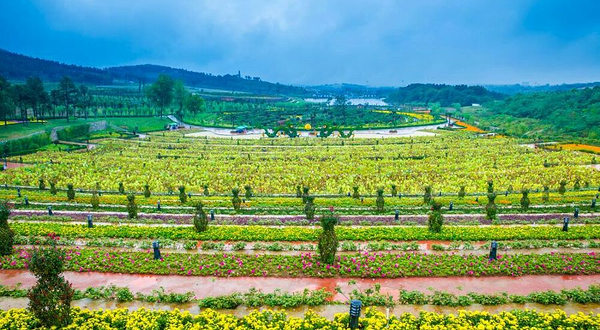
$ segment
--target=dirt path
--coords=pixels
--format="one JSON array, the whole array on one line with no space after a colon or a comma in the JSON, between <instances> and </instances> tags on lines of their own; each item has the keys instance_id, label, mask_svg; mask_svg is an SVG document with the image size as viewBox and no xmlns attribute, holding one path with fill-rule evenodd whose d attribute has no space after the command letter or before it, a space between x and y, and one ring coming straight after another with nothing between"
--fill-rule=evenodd
<instances>
[{"instance_id":1,"label":"dirt path","mask_svg":"<svg viewBox=\"0 0 600 330\"><path fill-rule=\"evenodd\" d=\"M132 292L148 293L163 286L167 292L175 292L182 293L193 291L197 297L225 295L236 292L245 292L252 288L260 289L265 292L271 292L276 289L291 292L298 292L307 288L312 290L324 288L335 294L334 299L340 301L345 301L345 297L335 292L335 287L339 286L346 293L356 288L363 290L373 287L377 283L381 285L381 292L391 294L397 297L399 289L414 290L431 293L429 289L446 291L457 294L465 294L470 292L485 293L490 294L500 292L525 295L535 291L570 289L578 287L585 289L594 284L600 284L600 275L573 276L569 275L534 275L518 277L510 277L506 276L473 278L469 277L455 277L380 279L356 279L356 286L348 286L349 279L333 278L269 278L237 277L233 278L180 276L176 275L152 275L101 273L90 272L88 273L64 272L65 278L72 283L74 288L83 289L88 287L112 285L129 287ZM35 282L33 275L25 270L0 270L0 283L9 286L13 286L19 283L25 288L33 286Z\"/></svg>"}]
</instances>

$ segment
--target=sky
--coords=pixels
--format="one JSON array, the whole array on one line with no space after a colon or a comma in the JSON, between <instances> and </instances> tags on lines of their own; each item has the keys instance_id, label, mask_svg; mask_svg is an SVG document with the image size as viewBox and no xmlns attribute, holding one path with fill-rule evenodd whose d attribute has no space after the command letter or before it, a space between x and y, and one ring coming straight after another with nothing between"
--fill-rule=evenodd
<instances>
[{"instance_id":1,"label":"sky","mask_svg":"<svg viewBox=\"0 0 600 330\"><path fill-rule=\"evenodd\" d=\"M351 83L375 86L401 86L417 82L460 84L551 84L600 81L600 1L596 0L362 0L211 0L0 0L0 48L26 55L72 64L101 67L150 63L216 74L237 73L239 69L243 76L259 76L264 80L288 84L311 85L334 83Z\"/></svg>"}]
</instances>

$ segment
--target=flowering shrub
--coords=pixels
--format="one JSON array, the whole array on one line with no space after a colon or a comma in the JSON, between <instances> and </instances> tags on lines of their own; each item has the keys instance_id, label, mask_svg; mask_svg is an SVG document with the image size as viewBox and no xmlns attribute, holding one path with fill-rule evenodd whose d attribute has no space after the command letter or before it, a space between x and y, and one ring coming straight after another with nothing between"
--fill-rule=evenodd
<instances>
[{"instance_id":1,"label":"flowering shrub","mask_svg":"<svg viewBox=\"0 0 600 330\"><path fill-rule=\"evenodd\" d=\"M183 311L176 310L168 311L151 311L144 308L134 311L126 309L104 310L90 310L74 308L71 315L74 322L67 329L122 329L126 325L128 329L185 329L222 330L231 329L242 330L261 329L344 330L348 329L349 318L348 313L336 314L332 320L319 316L313 311L308 311L303 318L288 317L285 312L268 310L259 311L255 310L242 317L217 312L211 309L206 309L196 315ZM433 312L421 312L418 317L407 313L386 318L385 314L367 307L359 321L359 328L371 330L467 329L498 329L543 330L566 329L578 330L597 329L600 325L600 314L588 314L578 313L570 315L560 310L550 313L522 310L494 314L478 311L460 311L457 315L451 314L446 315ZM13 309L0 312L0 329L12 329L12 325L19 325L19 329L41 329L37 324L32 314L22 309Z\"/></svg>"},{"instance_id":2,"label":"flowering shrub","mask_svg":"<svg viewBox=\"0 0 600 330\"><path fill-rule=\"evenodd\" d=\"M10 207L6 201L0 201L0 256L12 254L13 250L14 237L14 233L9 226L7 221L10 215Z\"/></svg>"},{"instance_id":3,"label":"flowering shrub","mask_svg":"<svg viewBox=\"0 0 600 330\"><path fill-rule=\"evenodd\" d=\"M531 274L600 274L597 256L593 253L563 253L499 255L497 261L489 261L486 255L427 254L412 252L391 253L391 252L348 254L335 256L335 265L324 263L318 254L304 253L297 255L246 254L232 253L204 254L173 253L163 254L163 258L157 261L153 261L151 250L144 252L108 252L87 248L66 249L65 268L74 271L89 271L144 274L169 274L230 277L240 276L311 277L345 277L386 278L428 276L495 276L499 275L516 276ZM31 249L18 249L13 255L0 258L0 269L21 269L26 267L30 257Z\"/></svg>"}]
</instances>

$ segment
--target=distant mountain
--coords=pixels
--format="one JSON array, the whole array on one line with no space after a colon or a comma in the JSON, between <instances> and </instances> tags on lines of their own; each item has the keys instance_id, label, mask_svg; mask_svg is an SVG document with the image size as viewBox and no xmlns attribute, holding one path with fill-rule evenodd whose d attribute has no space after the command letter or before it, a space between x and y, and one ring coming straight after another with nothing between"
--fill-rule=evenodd
<instances>
[{"instance_id":1,"label":"distant mountain","mask_svg":"<svg viewBox=\"0 0 600 330\"><path fill-rule=\"evenodd\" d=\"M589 83L575 83L571 84L549 85L550 84L533 86L517 84L507 85L485 85L484 87L492 91L512 95L520 93L547 92L562 91L573 90L571 89L591 88L596 86L600 86L600 82L591 82Z\"/></svg>"},{"instance_id":2,"label":"distant mountain","mask_svg":"<svg viewBox=\"0 0 600 330\"><path fill-rule=\"evenodd\" d=\"M46 82L57 82L64 76L68 76L78 83L98 85L108 85L125 81L151 83L161 74L166 74L175 79L182 79L185 85L200 88L229 90L263 94L307 95L308 91L304 88L263 81L257 77L242 77L238 75L215 75L149 64L143 65L113 67L105 69L64 64L58 62L31 57L14 53L0 49L0 75L10 80L24 80L29 77L36 76Z\"/></svg>"},{"instance_id":3,"label":"distant mountain","mask_svg":"<svg viewBox=\"0 0 600 330\"><path fill-rule=\"evenodd\" d=\"M311 86L307 87L308 89L312 91L316 94L326 96L333 96L337 95L342 94L352 97L356 97L367 96L381 98L386 97L396 89L393 87L376 87L354 84L340 83L342 84L331 84Z\"/></svg>"},{"instance_id":4,"label":"distant mountain","mask_svg":"<svg viewBox=\"0 0 600 330\"><path fill-rule=\"evenodd\" d=\"M454 85L436 84L412 84L405 87L400 87L388 96L386 100L389 103L403 104L410 103L424 103L422 104L438 103L442 106L450 106L454 103L458 103L462 105L470 105L474 103L485 103L491 101L505 98L506 95L490 91L481 86Z\"/></svg>"}]
</instances>

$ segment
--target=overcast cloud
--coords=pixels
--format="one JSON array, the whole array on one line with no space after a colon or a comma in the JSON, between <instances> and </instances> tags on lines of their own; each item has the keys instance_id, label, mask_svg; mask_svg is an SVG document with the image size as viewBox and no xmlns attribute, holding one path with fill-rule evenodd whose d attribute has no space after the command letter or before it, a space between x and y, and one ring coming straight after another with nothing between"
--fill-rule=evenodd
<instances>
[{"instance_id":1,"label":"overcast cloud","mask_svg":"<svg viewBox=\"0 0 600 330\"><path fill-rule=\"evenodd\" d=\"M600 81L600 1L592 0L521 0L419 0L407 1L303 0L277 1L231 0L209 1L187 0L65 0L45 1L3 0L0 4L0 48L24 54L68 63L102 67L130 64L152 63L219 74L242 72L242 75L259 76L265 80L294 84L318 84L343 82L374 85L404 85L415 82L462 83L472 84L528 82L532 84Z\"/></svg>"}]
</instances>

